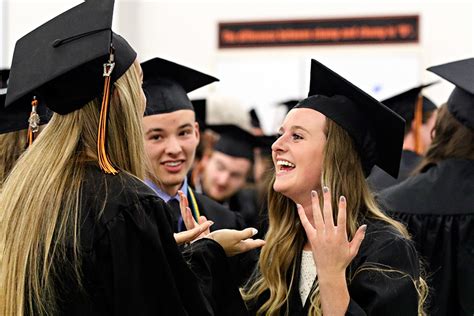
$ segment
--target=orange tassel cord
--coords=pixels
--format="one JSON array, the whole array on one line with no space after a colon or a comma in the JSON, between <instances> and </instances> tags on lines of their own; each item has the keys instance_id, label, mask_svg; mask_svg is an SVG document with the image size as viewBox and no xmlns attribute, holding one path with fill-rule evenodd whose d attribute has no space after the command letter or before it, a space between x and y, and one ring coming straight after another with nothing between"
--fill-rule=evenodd
<instances>
[{"instance_id":1,"label":"orange tassel cord","mask_svg":"<svg viewBox=\"0 0 474 316\"><path fill-rule=\"evenodd\" d=\"M110 75L115 65L113 59L114 57L112 51L110 55L109 63L104 64L104 75L105 79L104 86L103 97L102 101L99 121L97 143L98 158L99 166L105 173L114 175L118 173L117 169L114 167L108 157L106 150L106 143L107 121L109 106L110 92L110 88L111 80Z\"/></svg>"},{"instance_id":2,"label":"orange tassel cord","mask_svg":"<svg viewBox=\"0 0 474 316\"><path fill-rule=\"evenodd\" d=\"M423 108L423 96L420 94L417 99L414 116L414 134L415 152L419 155L423 155L424 151L423 145L421 142L420 132L422 124Z\"/></svg>"}]
</instances>

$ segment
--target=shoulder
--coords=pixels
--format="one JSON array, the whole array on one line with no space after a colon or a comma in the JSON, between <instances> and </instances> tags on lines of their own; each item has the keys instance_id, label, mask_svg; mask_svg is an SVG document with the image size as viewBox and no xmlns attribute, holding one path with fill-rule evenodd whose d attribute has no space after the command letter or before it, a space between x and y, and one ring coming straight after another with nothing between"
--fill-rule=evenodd
<instances>
[{"instance_id":1,"label":"shoulder","mask_svg":"<svg viewBox=\"0 0 474 316\"><path fill-rule=\"evenodd\" d=\"M164 202L156 195L154 191L138 178L126 172L121 172L116 175L111 175L105 174L97 168L89 167L86 171L86 176L82 186L82 201L86 203L90 210L96 210L101 212L102 221L106 222L112 218L123 212L129 212L138 209L144 210L159 209L164 207Z\"/></svg>"},{"instance_id":2,"label":"shoulder","mask_svg":"<svg viewBox=\"0 0 474 316\"><path fill-rule=\"evenodd\" d=\"M395 227L388 223L381 220L376 220L372 219L366 221L367 227L366 235L358 253L351 267L357 269L363 266L375 266L398 270L404 273L407 273L414 277L419 275L419 259L413 242L401 234Z\"/></svg>"}]
</instances>

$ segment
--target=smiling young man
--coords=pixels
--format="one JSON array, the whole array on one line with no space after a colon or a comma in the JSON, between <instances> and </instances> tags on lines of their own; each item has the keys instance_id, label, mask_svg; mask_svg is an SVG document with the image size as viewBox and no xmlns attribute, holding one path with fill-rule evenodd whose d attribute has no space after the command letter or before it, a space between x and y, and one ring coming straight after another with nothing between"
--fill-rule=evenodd
<instances>
[{"instance_id":1,"label":"smiling young man","mask_svg":"<svg viewBox=\"0 0 474 316\"><path fill-rule=\"evenodd\" d=\"M143 88L147 98L147 105L143 122L145 137L145 147L149 160L152 173L146 183L166 202L169 203L174 212L171 216L173 228L176 233L185 229L180 215L178 191L182 191L188 198L191 210L196 220L202 215L215 223L210 229L233 228L238 229L242 228L242 221L240 216L205 196L194 192L188 185L186 177L193 164L196 150L200 140L199 128L193 106L187 95L189 92L218 80L213 77L181 65L159 58L155 58L141 64L144 74Z\"/></svg>"},{"instance_id":2,"label":"smiling young man","mask_svg":"<svg viewBox=\"0 0 474 316\"><path fill-rule=\"evenodd\" d=\"M246 188L247 178L252 169L254 160L254 148L258 146L259 142L257 138L248 132L235 125L228 124L224 125L209 125L208 127L219 134L220 138L214 146L212 154L204 158L203 165L203 169L194 184L197 191L202 193L232 210L241 214L247 226L258 227L258 217L257 194L255 188Z\"/></svg>"}]
</instances>

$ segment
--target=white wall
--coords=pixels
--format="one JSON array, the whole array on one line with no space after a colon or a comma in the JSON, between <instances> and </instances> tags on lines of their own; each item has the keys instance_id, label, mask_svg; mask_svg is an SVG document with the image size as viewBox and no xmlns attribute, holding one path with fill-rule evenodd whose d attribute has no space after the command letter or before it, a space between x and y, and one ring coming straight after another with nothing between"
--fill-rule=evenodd
<instances>
[{"instance_id":1,"label":"white wall","mask_svg":"<svg viewBox=\"0 0 474 316\"><path fill-rule=\"evenodd\" d=\"M362 0L345 1L329 0L220 0L206 1L190 0L124 1L116 0L115 30L126 38L137 50L142 61L158 55L220 77L221 81L192 94L196 96L203 96L210 90L231 92L242 97L248 107L254 103L263 108L269 103L283 95L294 96L303 96L307 88L307 74L310 57L319 58L355 82L370 90L370 85L376 78L387 86L386 94L407 88L416 82L425 82L438 78L423 70L432 65L474 56L474 1L428 1L420 0L404 1ZM404 15L406 14L420 14L420 42L416 44L403 44L296 47L277 48L217 49L217 22L256 20L289 19L307 19L328 17ZM61 12L81 2L80 0L52 0L44 1L22 0L3 0L2 5L7 14L7 28L2 30L2 53L1 66L8 66L11 60L15 40L42 23ZM425 91L438 104L446 100L452 86L444 82ZM397 84L389 81L394 77L393 72L399 69L396 59L413 66L407 72L407 79ZM357 65L367 71L349 71ZM393 61L384 65L381 61L389 59ZM258 71L259 65L268 72ZM254 68L253 74L244 75ZM261 96L255 96L260 92L269 99Z\"/></svg>"}]
</instances>

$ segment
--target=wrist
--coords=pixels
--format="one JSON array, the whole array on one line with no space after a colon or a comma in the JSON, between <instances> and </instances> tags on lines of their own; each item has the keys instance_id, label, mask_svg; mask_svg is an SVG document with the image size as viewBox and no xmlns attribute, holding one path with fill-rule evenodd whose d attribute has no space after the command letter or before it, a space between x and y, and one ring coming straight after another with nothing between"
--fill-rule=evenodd
<instances>
[{"instance_id":1,"label":"wrist","mask_svg":"<svg viewBox=\"0 0 474 316\"><path fill-rule=\"evenodd\" d=\"M330 271L324 270L322 271L318 270L317 272L319 283L320 284L331 283L331 284L343 282L345 283L346 281L345 271Z\"/></svg>"}]
</instances>

